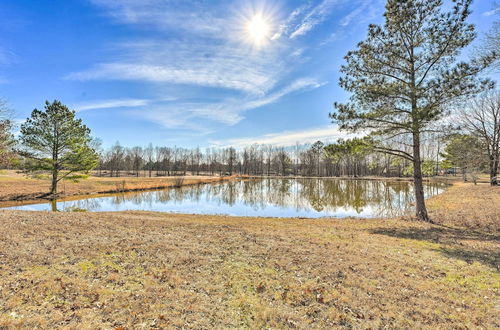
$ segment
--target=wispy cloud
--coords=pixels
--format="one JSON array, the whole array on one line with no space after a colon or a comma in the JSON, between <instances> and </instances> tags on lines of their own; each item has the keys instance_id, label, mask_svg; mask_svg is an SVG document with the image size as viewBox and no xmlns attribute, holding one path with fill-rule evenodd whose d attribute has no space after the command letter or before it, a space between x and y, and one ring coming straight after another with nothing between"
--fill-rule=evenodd
<instances>
[{"instance_id":1,"label":"wispy cloud","mask_svg":"<svg viewBox=\"0 0 500 330\"><path fill-rule=\"evenodd\" d=\"M225 23L227 23L227 18L216 14L217 10L222 9L215 4L210 3L208 6L201 1L184 0L88 0L92 3L106 10L107 15L119 23L133 24L152 27L161 31L168 31L173 29L180 30L190 34L202 34L205 36L217 36L224 32ZM225 11L231 10L228 6L224 6ZM196 15L195 12L202 12L202 15Z\"/></svg>"},{"instance_id":2,"label":"wispy cloud","mask_svg":"<svg viewBox=\"0 0 500 330\"><path fill-rule=\"evenodd\" d=\"M260 71L249 63L234 63L242 60L237 58L229 59L226 63L222 58L202 61L197 58L187 58L180 62L171 61L174 64L162 63L151 64L145 63L108 63L100 64L93 68L88 70L69 74L65 79L86 81L87 80L129 80L153 82L165 82L175 84L183 84L230 89L259 94L265 93L270 88L274 85L275 79L264 67Z\"/></svg>"},{"instance_id":3,"label":"wispy cloud","mask_svg":"<svg viewBox=\"0 0 500 330\"><path fill-rule=\"evenodd\" d=\"M113 100L102 100L84 104L74 105L73 108L78 112L90 110L105 109L119 108L132 107L138 107L147 105L150 101L143 99L117 99Z\"/></svg>"},{"instance_id":4,"label":"wispy cloud","mask_svg":"<svg viewBox=\"0 0 500 330\"><path fill-rule=\"evenodd\" d=\"M11 51L0 46L0 69L11 65L17 62L17 55ZM0 84L7 84L10 82L9 81L4 75L0 75Z\"/></svg>"},{"instance_id":5,"label":"wispy cloud","mask_svg":"<svg viewBox=\"0 0 500 330\"><path fill-rule=\"evenodd\" d=\"M189 85L229 89L250 93L264 95L273 89L284 76L294 68L293 64L300 60L304 50L285 40L274 40L271 46L257 50L242 40L240 27L243 23L245 14L239 13L231 6L223 11L215 4L210 6L198 1L120 0L89 0L103 9L118 23L142 26L149 26L168 36L168 40L162 39L123 43L115 46L114 60L98 63L90 68L68 74L65 79L86 81L91 80L126 80ZM337 0L322 0L316 7L308 4L296 8L276 31L274 39L279 39L280 34L285 34L292 39L305 34L327 18ZM222 15L221 12L233 11L232 15ZM204 15L193 15L197 11L201 11ZM179 34L180 30L182 37L171 37Z\"/></svg>"},{"instance_id":6,"label":"wispy cloud","mask_svg":"<svg viewBox=\"0 0 500 330\"><path fill-rule=\"evenodd\" d=\"M337 126L331 125L329 126L316 127L307 129L290 131L285 131L267 134L261 136L230 139L226 140L212 141L212 144L225 147L230 146L237 148L241 148L252 145L257 144L263 145L292 146L298 143L300 144L313 143L319 140L323 142L333 142L341 138L347 138L352 136L344 132L339 130Z\"/></svg>"},{"instance_id":7,"label":"wispy cloud","mask_svg":"<svg viewBox=\"0 0 500 330\"><path fill-rule=\"evenodd\" d=\"M324 22L328 17L333 9L334 4L338 2L337 0L323 0L320 4L314 7L305 15L301 21L293 30L290 35L291 39L304 35L310 31L316 26Z\"/></svg>"},{"instance_id":8,"label":"wispy cloud","mask_svg":"<svg viewBox=\"0 0 500 330\"><path fill-rule=\"evenodd\" d=\"M344 27L348 26L351 22L363 12L365 11L369 4L370 4L371 0L369 1L365 1L355 9L341 19L340 24L340 25Z\"/></svg>"},{"instance_id":9,"label":"wispy cloud","mask_svg":"<svg viewBox=\"0 0 500 330\"><path fill-rule=\"evenodd\" d=\"M300 7L291 13L285 22L273 37L275 39L285 36L291 39L295 39L301 36L303 36L314 30L316 27L330 19L336 11L347 4L356 7L339 21L339 25L342 27L346 27L356 18L360 16L360 14L364 13L371 18L373 13L373 9L379 0L355 0L351 1L341 0L323 0L315 6L313 6L309 3ZM367 14L366 12L370 5L370 9ZM367 17L364 18L365 21Z\"/></svg>"},{"instance_id":10,"label":"wispy cloud","mask_svg":"<svg viewBox=\"0 0 500 330\"><path fill-rule=\"evenodd\" d=\"M325 40L320 43L320 47L338 40L348 38L353 32L352 26L353 24L364 26L369 23L374 23L378 17L383 17L382 13L384 0L359 0L351 2L356 4L355 8L342 17L338 23L340 28L334 30Z\"/></svg>"},{"instance_id":11,"label":"wispy cloud","mask_svg":"<svg viewBox=\"0 0 500 330\"><path fill-rule=\"evenodd\" d=\"M492 16L497 14L500 13L500 6L498 6L498 7L489 11L483 13L483 16Z\"/></svg>"},{"instance_id":12,"label":"wispy cloud","mask_svg":"<svg viewBox=\"0 0 500 330\"><path fill-rule=\"evenodd\" d=\"M285 21L281 23L274 35L273 34L272 40L276 40L278 39L283 35L289 35L290 31L293 27L293 26L297 25L300 20L302 15L309 9L310 9L312 4L308 3L297 8L289 14L288 18Z\"/></svg>"},{"instance_id":13,"label":"wispy cloud","mask_svg":"<svg viewBox=\"0 0 500 330\"><path fill-rule=\"evenodd\" d=\"M15 63L17 60L17 55L13 52L7 49L0 47L0 65L9 65Z\"/></svg>"},{"instance_id":14,"label":"wispy cloud","mask_svg":"<svg viewBox=\"0 0 500 330\"><path fill-rule=\"evenodd\" d=\"M319 82L313 79L307 78L303 78L295 81L289 85L284 88L273 93L263 98L255 100L248 102L242 106L242 110L248 110L257 108L273 103L277 101L284 96L291 93L302 90L309 89L315 89L324 86L328 82Z\"/></svg>"},{"instance_id":15,"label":"wispy cloud","mask_svg":"<svg viewBox=\"0 0 500 330\"><path fill-rule=\"evenodd\" d=\"M234 125L244 119L244 113L247 111L260 108L274 103L286 96L293 93L303 92L321 87L327 82L319 82L313 79L307 78L297 79L297 80L286 86L266 96L258 97L254 96L250 96L243 99L231 98L227 98L215 103L191 102L183 102L180 100L174 104L167 104L159 102L149 104L147 112L137 109L130 113L134 115L154 122L166 128L185 129L209 132L213 131L208 127L212 124L221 123L227 125ZM201 120L203 121L203 125L194 125Z\"/></svg>"}]
</instances>

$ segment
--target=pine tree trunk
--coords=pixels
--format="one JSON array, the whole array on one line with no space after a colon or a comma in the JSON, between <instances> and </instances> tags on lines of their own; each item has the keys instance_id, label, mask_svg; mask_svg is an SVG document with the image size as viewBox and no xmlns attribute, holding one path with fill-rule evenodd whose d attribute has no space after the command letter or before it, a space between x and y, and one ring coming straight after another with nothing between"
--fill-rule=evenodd
<instances>
[{"instance_id":1,"label":"pine tree trunk","mask_svg":"<svg viewBox=\"0 0 500 330\"><path fill-rule=\"evenodd\" d=\"M53 169L52 176L51 193L52 195L56 195L57 194L57 190L58 180L57 182L58 175L58 171L56 168L54 171Z\"/></svg>"},{"instance_id":2,"label":"pine tree trunk","mask_svg":"<svg viewBox=\"0 0 500 330\"><path fill-rule=\"evenodd\" d=\"M58 212L57 205L57 201L55 200L53 200L49 203L51 203L51 211L54 212Z\"/></svg>"},{"instance_id":3,"label":"pine tree trunk","mask_svg":"<svg viewBox=\"0 0 500 330\"><path fill-rule=\"evenodd\" d=\"M431 222L429 217L427 211L425 204L425 199L423 187L423 181L421 168L420 147L420 138L418 133L413 133L413 154L414 162L413 160L414 174L414 187L416 203L416 215L418 219L422 221Z\"/></svg>"}]
</instances>

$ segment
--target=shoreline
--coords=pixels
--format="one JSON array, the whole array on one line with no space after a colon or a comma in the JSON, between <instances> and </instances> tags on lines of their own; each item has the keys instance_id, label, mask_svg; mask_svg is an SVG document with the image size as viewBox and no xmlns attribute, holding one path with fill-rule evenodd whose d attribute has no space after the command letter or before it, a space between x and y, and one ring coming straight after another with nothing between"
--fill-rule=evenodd
<instances>
[{"instance_id":1,"label":"shoreline","mask_svg":"<svg viewBox=\"0 0 500 330\"><path fill-rule=\"evenodd\" d=\"M110 195L155 191L167 189L209 184L215 184L228 181L241 180L284 179L302 179L306 180L313 179L336 180L382 181L405 182L411 182L412 178L400 177L312 177L290 176L286 177L276 176L260 176L238 175L230 176L179 176L146 178L136 177L98 177L92 176L90 180L113 180L117 185L114 189L101 190L97 185L87 192L68 192L64 191L60 193L54 198L48 194L39 192L30 194L8 195L5 197L0 197L0 209L5 208L26 205L43 204L55 199L59 201L70 201L98 197L112 196ZM440 182L452 185L460 180L447 179L442 177L436 178L426 178L423 182ZM160 181L161 185L147 184L144 186L136 186L141 184L141 178L145 181ZM183 182L178 186L175 180L183 178ZM79 183L86 183L84 180ZM0 180L0 188L2 182Z\"/></svg>"},{"instance_id":2,"label":"shoreline","mask_svg":"<svg viewBox=\"0 0 500 330\"><path fill-rule=\"evenodd\" d=\"M228 181L246 179L245 176L234 175L232 176L219 177L197 176L183 176L161 177L150 178L124 177L90 177L98 183L88 191L84 192L69 192L63 191L56 196L56 199L65 199L73 197L78 197L85 198L89 196L96 195L96 196L110 194L139 192L152 191L178 187L191 186L203 184L210 184ZM53 197L46 193L38 192L24 194L11 194L4 196L0 196L0 207L10 207L3 204L20 202L24 203L29 202L37 202L42 203L53 200ZM116 184L114 189L102 189L98 182L103 179L113 180L111 181ZM145 181L159 181L160 184L142 183L141 178ZM179 178L183 178L183 181L179 186L175 181ZM83 180L78 183L72 183L76 185L80 183L89 183ZM2 182L0 180L0 188Z\"/></svg>"}]
</instances>

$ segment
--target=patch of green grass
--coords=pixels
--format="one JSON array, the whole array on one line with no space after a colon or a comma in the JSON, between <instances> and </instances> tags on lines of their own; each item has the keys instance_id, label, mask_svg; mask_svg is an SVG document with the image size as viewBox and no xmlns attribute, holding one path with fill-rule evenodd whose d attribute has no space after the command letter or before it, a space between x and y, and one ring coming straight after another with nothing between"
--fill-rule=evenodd
<instances>
[{"instance_id":1,"label":"patch of green grass","mask_svg":"<svg viewBox=\"0 0 500 330\"><path fill-rule=\"evenodd\" d=\"M238 324L245 327L258 328L267 326L272 312L271 306L265 299L263 295L266 291L271 293L279 290L279 275L277 271L268 267L251 264L241 259L237 260L233 260L225 262L223 269L225 274L227 274L227 280L226 287L228 288L230 298L228 304L233 310Z\"/></svg>"},{"instance_id":2,"label":"patch of green grass","mask_svg":"<svg viewBox=\"0 0 500 330\"><path fill-rule=\"evenodd\" d=\"M86 273L94 271L96 268L96 267L93 262L86 260L88 261L83 261L77 264L77 266L81 272Z\"/></svg>"},{"instance_id":3,"label":"patch of green grass","mask_svg":"<svg viewBox=\"0 0 500 330\"><path fill-rule=\"evenodd\" d=\"M32 173L31 178L39 180L49 180L50 178L50 176L46 174L33 174Z\"/></svg>"},{"instance_id":4,"label":"patch of green grass","mask_svg":"<svg viewBox=\"0 0 500 330\"><path fill-rule=\"evenodd\" d=\"M71 212L88 212L88 210L82 208L76 207L72 207L68 208L64 211Z\"/></svg>"},{"instance_id":5,"label":"patch of green grass","mask_svg":"<svg viewBox=\"0 0 500 330\"><path fill-rule=\"evenodd\" d=\"M441 244L429 242L424 240L406 240L407 243L409 243L409 245L416 248L421 249L435 250L435 251L439 250L442 246Z\"/></svg>"},{"instance_id":6,"label":"patch of green grass","mask_svg":"<svg viewBox=\"0 0 500 330\"><path fill-rule=\"evenodd\" d=\"M477 262L475 262L467 267L467 272L452 271L448 269L446 276L441 280L445 283L452 283L473 290L500 290L500 273L493 271Z\"/></svg>"}]
</instances>

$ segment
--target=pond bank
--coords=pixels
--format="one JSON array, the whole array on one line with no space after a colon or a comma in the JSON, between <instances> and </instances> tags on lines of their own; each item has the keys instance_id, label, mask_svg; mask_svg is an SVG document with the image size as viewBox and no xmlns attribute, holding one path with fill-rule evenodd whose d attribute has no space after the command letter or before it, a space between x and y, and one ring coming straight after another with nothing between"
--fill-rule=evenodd
<instances>
[{"instance_id":1,"label":"pond bank","mask_svg":"<svg viewBox=\"0 0 500 330\"><path fill-rule=\"evenodd\" d=\"M104 194L124 192L132 192L163 189L177 186L178 185L184 186L213 183L244 178L245 177L236 175L223 177L215 176L155 177L98 177L92 176L87 179L76 182L61 182L59 186L59 197L80 196L96 194ZM7 174L0 175L0 202L21 201L41 201L53 199L46 194L50 189L50 181L47 179L36 179L30 178L12 171L8 171ZM2 206L9 206L9 203L1 203Z\"/></svg>"},{"instance_id":2,"label":"pond bank","mask_svg":"<svg viewBox=\"0 0 500 330\"><path fill-rule=\"evenodd\" d=\"M482 183L475 185L471 183L456 182L442 194L431 197L426 203L431 216L438 224L466 228L491 233L500 234L500 186L491 186L487 183Z\"/></svg>"}]
</instances>

